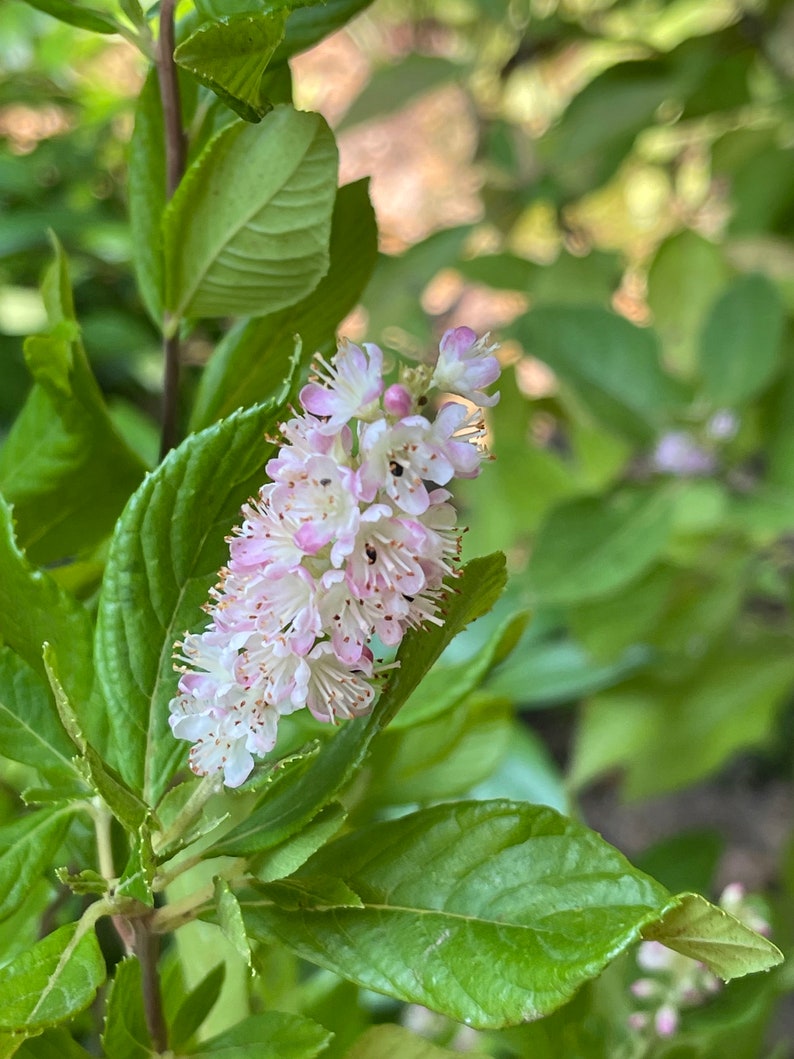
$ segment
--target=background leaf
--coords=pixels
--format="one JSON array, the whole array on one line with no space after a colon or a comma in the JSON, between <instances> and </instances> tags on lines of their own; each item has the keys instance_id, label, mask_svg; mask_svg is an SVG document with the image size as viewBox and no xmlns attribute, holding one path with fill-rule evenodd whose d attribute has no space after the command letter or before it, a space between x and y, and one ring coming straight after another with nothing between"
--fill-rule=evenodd
<instances>
[{"instance_id":1,"label":"background leaf","mask_svg":"<svg viewBox=\"0 0 794 1059\"><path fill-rule=\"evenodd\" d=\"M323 1051L332 1037L325 1029L314 1022L296 1015L272 1011L267 1013L251 1016L225 1032L202 1043L198 1051L192 1053L195 1059L274 1059L312 1059Z\"/></svg>"},{"instance_id":2,"label":"background leaf","mask_svg":"<svg viewBox=\"0 0 794 1059\"><path fill-rule=\"evenodd\" d=\"M226 316L232 314L262 315L293 304L313 290L328 269L328 247L333 203L336 190L337 153L332 133L321 117L280 104L259 125L234 124L220 131L189 169L164 214L164 236L167 307L172 316Z\"/></svg>"},{"instance_id":3,"label":"background leaf","mask_svg":"<svg viewBox=\"0 0 794 1059\"><path fill-rule=\"evenodd\" d=\"M106 1055L119 1059L149 1059L153 1051L146 1023L142 986L141 966L136 957L129 956L117 964L108 997L102 1043Z\"/></svg>"},{"instance_id":4,"label":"background leaf","mask_svg":"<svg viewBox=\"0 0 794 1059\"><path fill-rule=\"evenodd\" d=\"M51 809L41 809L33 813L26 814L0 828L0 920L6 919L20 907L44 871L50 866L52 858L63 841L76 808L69 806Z\"/></svg>"}]
</instances>

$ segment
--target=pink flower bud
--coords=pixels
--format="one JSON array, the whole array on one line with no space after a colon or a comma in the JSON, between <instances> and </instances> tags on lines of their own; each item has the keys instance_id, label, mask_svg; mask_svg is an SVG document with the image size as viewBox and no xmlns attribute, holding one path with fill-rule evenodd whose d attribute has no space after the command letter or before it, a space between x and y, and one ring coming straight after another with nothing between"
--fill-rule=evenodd
<instances>
[{"instance_id":1,"label":"pink flower bud","mask_svg":"<svg viewBox=\"0 0 794 1059\"><path fill-rule=\"evenodd\" d=\"M657 1010L654 1021L656 1032L659 1037L668 1038L674 1035L677 1031L679 1022L678 1013L674 1007L670 1004L664 1004Z\"/></svg>"},{"instance_id":2,"label":"pink flower bud","mask_svg":"<svg viewBox=\"0 0 794 1059\"><path fill-rule=\"evenodd\" d=\"M410 414L413 402L412 396L405 386L398 384L393 384L387 388L383 396L383 402L385 410L391 415L402 418Z\"/></svg>"}]
</instances>

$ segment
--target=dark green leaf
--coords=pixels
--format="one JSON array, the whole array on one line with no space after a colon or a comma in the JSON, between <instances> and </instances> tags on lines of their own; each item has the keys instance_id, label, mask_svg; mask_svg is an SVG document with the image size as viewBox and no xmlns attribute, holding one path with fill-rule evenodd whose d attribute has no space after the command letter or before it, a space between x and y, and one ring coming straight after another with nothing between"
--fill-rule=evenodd
<instances>
[{"instance_id":1,"label":"dark green leaf","mask_svg":"<svg viewBox=\"0 0 794 1059\"><path fill-rule=\"evenodd\" d=\"M25 0L29 5L73 26L90 31L103 34L114 34L119 32L119 26L116 21L103 12L92 8L84 7L73 0Z\"/></svg>"},{"instance_id":2,"label":"dark green leaf","mask_svg":"<svg viewBox=\"0 0 794 1059\"><path fill-rule=\"evenodd\" d=\"M707 964L710 970L726 981L751 973L770 969L783 961L783 955L772 942L753 931L728 912L716 907L698 894L683 894L674 899L659 921L648 924L643 930L643 937L655 940L684 955Z\"/></svg>"},{"instance_id":3,"label":"dark green leaf","mask_svg":"<svg viewBox=\"0 0 794 1059\"><path fill-rule=\"evenodd\" d=\"M264 479L263 466L273 449L262 441L263 434L273 428L277 410L263 405L232 416L184 442L145 480L124 511L112 543L99 605L96 652L98 675L110 704L110 722L120 751L115 762L125 780L152 805L163 793L185 749L172 737L167 720L169 702L177 690L171 659L175 641L189 627L200 624L202 605L228 552L225 539L242 504Z\"/></svg>"},{"instance_id":4,"label":"dark green leaf","mask_svg":"<svg viewBox=\"0 0 794 1059\"><path fill-rule=\"evenodd\" d=\"M164 238L167 308L173 317L193 316L262 315L293 305L315 288L328 268L328 247L333 203L336 190L337 153L333 135L321 117L280 104L256 126L238 122L222 130L193 163L164 213Z\"/></svg>"},{"instance_id":5,"label":"dark green leaf","mask_svg":"<svg viewBox=\"0 0 794 1059\"><path fill-rule=\"evenodd\" d=\"M371 825L331 843L313 857L294 878L335 875L362 898L365 908L289 911L264 905L243 905L248 927L255 937L278 940L303 957L366 986L405 1001L419 1003L477 1027L495 1027L538 1017L555 1009L638 937L642 927L658 918L669 902L666 890L638 871L594 833L549 809L507 802L443 804L393 821Z\"/></svg>"},{"instance_id":6,"label":"dark green leaf","mask_svg":"<svg viewBox=\"0 0 794 1059\"><path fill-rule=\"evenodd\" d=\"M381 67L375 71L364 92L356 98L344 117L341 128L382 117L402 108L417 97L451 81L458 80L464 72L462 67L443 57L410 54L395 64Z\"/></svg>"},{"instance_id":7,"label":"dark green leaf","mask_svg":"<svg viewBox=\"0 0 794 1059\"><path fill-rule=\"evenodd\" d=\"M318 1024L295 1015L276 1012L269 1012L265 1014L251 1016L225 1032L202 1043L200 1050L192 1053L195 1059L312 1059L323 1051L331 1039L331 1035Z\"/></svg>"},{"instance_id":8,"label":"dark green leaf","mask_svg":"<svg viewBox=\"0 0 794 1059\"><path fill-rule=\"evenodd\" d=\"M50 866L52 858L62 843L76 808L62 806L54 809L43 809L24 815L10 823L0 827L0 920L6 919L20 907L39 878Z\"/></svg>"},{"instance_id":9,"label":"dark green leaf","mask_svg":"<svg viewBox=\"0 0 794 1059\"><path fill-rule=\"evenodd\" d=\"M92 1054L79 1045L65 1029L55 1028L46 1031L39 1036L26 1040L18 1052L13 1053L18 1059L91 1059Z\"/></svg>"},{"instance_id":10,"label":"dark green leaf","mask_svg":"<svg viewBox=\"0 0 794 1059\"><path fill-rule=\"evenodd\" d=\"M109 994L102 1043L106 1055L115 1059L150 1059L153 1049L147 1028L142 987L142 977L140 963L136 957L130 955L117 965Z\"/></svg>"},{"instance_id":11,"label":"dark green leaf","mask_svg":"<svg viewBox=\"0 0 794 1059\"><path fill-rule=\"evenodd\" d=\"M106 976L105 963L92 929L80 933L78 924L74 923L60 928L3 967L3 1003L0 1007L0 1030L31 1035L73 1017L90 1004Z\"/></svg>"},{"instance_id":12,"label":"dark green leaf","mask_svg":"<svg viewBox=\"0 0 794 1059\"><path fill-rule=\"evenodd\" d=\"M444 625L409 631L397 655L400 667L392 674L371 715L349 723L313 758L293 769L272 791L268 791L246 821L235 828L211 849L212 855L244 856L274 848L297 832L318 814L350 780L364 760L375 735L388 725L451 640L469 623L489 610L501 593L506 577L504 556L494 555L471 561L465 566L445 607Z\"/></svg>"},{"instance_id":13,"label":"dark green leaf","mask_svg":"<svg viewBox=\"0 0 794 1059\"><path fill-rule=\"evenodd\" d=\"M672 524L672 496L667 492L626 491L615 495L607 501L602 498L578 498L561 504L551 512L539 531L529 569L532 586L544 602L566 604L603 596L629 583L644 572L659 556L667 544Z\"/></svg>"},{"instance_id":14,"label":"dark green leaf","mask_svg":"<svg viewBox=\"0 0 794 1059\"><path fill-rule=\"evenodd\" d=\"M784 305L776 289L769 280L758 273L741 277L731 283L713 306L702 333L700 365L706 395L715 407L737 405L753 397L768 384L779 366L785 319Z\"/></svg>"},{"instance_id":15,"label":"dark green leaf","mask_svg":"<svg viewBox=\"0 0 794 1059\"><path fill-rule=\"evenodd\" d=\"M191 419L191 428L197 431L236 408L269 399L287 374L294 347L294 335L300 335L304 360L308 361L316 350L330 351L337 324L353 309L370 277L377 255L377 226L368 194L368 180L362 180L339 188L334 208L330 242L330 266L327 274L312 293L298 304L274 314L243 322L233 328L216 349L202 376Z\"/></svg>"},{"instance_id":16,"label":"dark green leaf","mask_svg":"<svg viewBox=\"0 0 794 1059\"><path fill-rule=\"evenodd\" d=\"M543 361L571 387L604 427L635 441L648 441L681 399L678 387L663 371L660 365L658 343L652 330L636 327L624 318L596 306L561 306L541 305L521 318L512 328L527 352Z\"/></svg>"},{"instance_id":17,"label":"dark green leaf","mask_svg":"<svg viewBox=\"0 0 794 1059\"><path fill-rule=\"evenodd\" d=\"M203 84L211 89L246 121L258 122L271 107L262 101L260 90L263 75L277 46L283 37L287 12L279 9L266 13L235 14L203 25L177 47L173 57L178 64L188 70Z\"/></svg>"},{"instance_id":18,"label":"dark green leaf","mask_svg":"<svg viewBox=\"0 0 794 1059\"><path fill-rule=\"evenodd\" d=\"M152 68L139 95L135 112L135 124L130 143L128 173L128 197L132 254L138 285L142 299L151 318L159 325L162 320L164 289L162 218L166 203L166 189L165 132L156 71Z\"/></svg>"}]
</instances>

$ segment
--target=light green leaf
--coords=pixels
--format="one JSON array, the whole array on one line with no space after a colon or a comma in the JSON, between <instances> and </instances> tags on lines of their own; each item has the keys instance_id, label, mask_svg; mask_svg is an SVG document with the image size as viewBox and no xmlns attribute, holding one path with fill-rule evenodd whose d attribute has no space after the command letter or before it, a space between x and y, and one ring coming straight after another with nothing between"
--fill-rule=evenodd
<instances>
[{"instance_id":1,"label":"light green leaf","mask_svg":"<svg viewBox=\"0 0 794 1059\"><path fill-rule=\"evenodd\" d=\"M270 849L261 857L254 860L251 866L252 872L259 881L268 882L283 878L295 872L313 854L339 831L346 818L346 810L338 803L332 802L327 805L302 829L279 845Z\"/></svg>"},{"instance_id":2,"label":"light green leaf","mask_svg":"<svg viewBox=\"0 0 794 1059\"><path fill-rule=\"evenodd\" d=\"M263 103L260 91L262 77L277 46L283 38L287 13L284 8L264 13L232 14L217 21L205 23L177 47L173 57L179 65L188 70L203 84L211 89L238 114L248 122L257 122L270 110L269 105Z\"/></svg>"},{"instance_id":3,"label":"light green leaf","mask_svg":"<svg viewBox=\"0 0 794 1059\"><path fill-rule=\"evenodd\" d=\"M75 750L63 728L47 685L26 663L7 647L0 647L0 753L6 757L34 767L44 776L56 781L77 780L78 776L72 760Z\"/></svg>"},{"instance_id":4,"label":"light green leaf","mask_svg":"<svg viewBox=\"0 0 794 1059\"><path fill-rule=\"evenodd\" d=\"M9 917L21 906L40 877L50 866L52 858L63 841L76 808L62 806L54 809L42 809L25 815L0 828L0 921Z\"/></svg>"},{"instance_id":5,"label":"light green leaf","mask_svg":"<svg viewBox=\"0 0 794 1059\"><path fill-rule=\"evenodd\" d=\"M169 1042L174 1050L183 1049L217 1002L225 979L226 967L225 963L221 962L211 969L201 981L184 998L170 1021L169 1032ZM169 998L167 994L164 998L164 1003L167 1008Z\"/></svg>"},{"instance_id":6,"label":"light green leaf","mask_svg":"<svg viewBox=\"0 0 794 1059\"><path fill-rule=\"evenodd\" d=\"M728 277L728 267L721 248L689 230L674 236L662 244L652 262L648 277L648 301L653 314L654 326L662 341L666 360L682 374L688 377L694 373L698 360L698 348L701 331L709 310Z\"/></svg>"},{"instance_id":7,"label":"light green leaf","mask_svg":"<svg viewBox=\"0 0 794 1059\"><path fill-rule=\"evenodd\" d=\"M333 203L336 191L337 153L333 135L321 116L279 105L256 126L237 122L219 132L189 169L164 214L164 241L167 309L173 317L195 316L262 315L293 305L315 288L328 268L328 247Z\"/></svg>"},{"instance_id":8,"label":"light green leaf","mask_svg":"<svg viewBox=\"0 0 794 1059\"><path fill-rule=\"evenodd\" d=\"M706 964L711 971L726 981L751 973L769 969L783 962L783 955L772 942L749 928L731 914L713 905L698 894L682 894L677 897L664 912L660 920L643 928L643 938L657 941L679 953Z\"/></svg>"},{"instance_id":9,"label":"light green leaf","mask_svg":"<svg viewBox=\"0 0 794 1059\"><path fill-rule=\"evenodd\" d=\"M0 452L0 490L13 507L19 542L35 562L55 562L87 550L110 534L122 507L145 473L143 462L128 447L114 427L80 341L73 306L66 258L60 245L55 242L55 259L48 269L42 286L51 326L49 334L27 339L24 356L35 383Z\"/></svg>"},{"instance_id":10,"label":"light green leaf","mask_svg":"<svg viewBox=\"0 0 794 1059\"><path fill-rule=\"evenodd\" d=\"M49 575L31 565L16 542L11 508L0 496L0 638L38 674L45 676L42 649L44 642L51 643L62 660L62 679L71 699L81 705L86 702L92 681L91 652L91 623L88 613L80 603L59 588Z\"/></svg>"},{"instance_id":11,"label":"light green leaf","mask_svg":"<svg viewBox=\"0 0 794 1059\"><path fill-rule=\"evenodd\" d=\"M80 5L74 0L23 0L29 5L70 25L93 32L104 34L114 34L119 32L119 26L117 22L102 11Z\"/></svg>"},{"instance_id":12,"label":"light green leaf","mask_svg":"<svg viewBox=\"0 0 794 1059\"><path fill-rule=\"evenodd\" d=\"M147 1028L142 987L142 977L140 963L136 957L130 955L117 965L108 998L104 1029L101 1038L105 1054L116 1059L151 1059L153 1049Z\"/></svg>"},{"instance_id":13,"label":"light green leaf","mask_svg":"<svg viewBox=\"0 0 794 1059\"><path fill-rule=\"evenodd\" d=\"M596 834L546 808L499 801L444 804L396 820L367 826L327 845L293 877L336 876L361 897L365 907L294 911L243 902L248 929L257 938L280 941L299 955L364 986L408 1002L418 1003L476 1027L497 1027L539 1017L564 1004L585 981L597 975L609 961L639 938L641 928L660 916L670 900L665 889L635 869Z\"/></svg>"},{"instance_id":14,"label":"light green leaf","mask_svg":"<svg viewBox=\"0 0 794 1059\"><path fill-rule=\"evenodd\" d=\"M452 1052L433 1043L425 1038L418 1037L402 1026L391 1024L382 1024L370 1028L358 1038L352 1047L345 1055L344 1059L450 1059L461 1054L457 1051Z\"/></svg>"},{"instance_id":15,"label":"light green leaf","mask_svg":"<svg viewBox=\"0 0 794 1059\"><path fill-rule=\"evenodd\" d=\"M272 849L297 832L319 813L351 779L364 760L374 737L389 724L406 700L457 633L492 607L504 587L506 576L504 556L498 554L471 561L465 566L446 605L444 624L410 631L404 638L397 656L400 666L393 672L371 715L346 724L315 758L307 758L264 794L245 822L236 827L211 849L213 855L243 856Z\"/></svg>"},{"instance_id":16,"label":"light green leaf","mask_svg":"<svg viewBox=\"0 0 794 1059\"><path fill-rule=\"evenodd\" d=\"M264 1014L251 1016L225 1032L202 1043L199 1050L192 1053L195 1059L312 1059L326 1049L332 1035L316 1023L296 1015L277 1012L269 1012Z\"/></svg>"},{"instance_id":17,"label":"light green leaf","mask_svg":"<svg viewBox=\"0 0 794 1059\"><path fill-rule=\"evenodd\" d=\"M223 934L233 947L244 962L250 967L252 963L251 949L246 933L239 902L226 880L219 876L214 879L214 896L219 926Z\"/></svg>"},{"instance_id":18,"label":"light green leaf","mask_svg":"<svg viewBox=\"0 0 794 1059\"><path fill-rule=\"evenodd\" d=\"M110 721L118 748L116 764L126 782L151 805L157 803L186 749L171 734L167 719L169 702L177 691L172 659L174 643L188 627L201 625L203 603L228 553L224 537L230 530L242 504L264 480L263 465L272 453L272 446L263 442L263 435L274 427L278 411L265 404L234 415L197 435L190 436L145 480L124 511L112 542L99 604L96 650L97 672L110 706Z\"/></svg>"},{"instance_id":19,"label":"light green leaf","mask_svg":"<svg viewBox=\"0 0 794 1059\"><path fill-rule=\"evenodd\" d=\"M638 442L648 441L682 399L677 384L661 369L657 336L649 329L636 327L624 318L596 306L541 305L518 320L511 329L528 354L543 360L565 383L571 386L581 401L606 429Z\"/></svg>"},{"instance_id":20,"label":"light green leaf","mask_svg":"<svg viewBox=\"0 0 794 1059\"><path fill-rule=\"evenodd\" d=\"M714 406L735 406L753 397L768 384L779 366L785 319L785 308L777 290L770 281L759 273L740 277L730 284L714 305L703 329L699 366L704 380L705 393Z\"/></svg>"},{"instance_id":21,"label":"light green leaf","mask_svg":"<svg viewBox=\"0 0 794 1059\"><path fill-rule=\"evenodd\" d=\"M83 1010L91 1003L106 974L105 963L93 930L82 931L79 924L73 923L59 928L27 951L21 954L3 968L3 1003L0 1007L0 1031L22 1033L30 1035L69 1019Z\"/></svg>"},{"instance_id":22,"label":"light green leaf","mask_svg":"<svg viewBox=\"0 0 794 1059\"><path fill-rule=\"evenodd\" d=\"M268 399L288 373L297 333L301 339L305 363L318 349L328 353L333 345L336 326L355 306L371 274L377 255L377 228L373 209L369 200L367 179L339 188L334 206L330 242L330 266L327 274L312 293L296 305L276 313L242 322L232 329L216 348L202 376L191 419L191 429L200 429L237 408Z\"/></svg>"},{"instance_id":23,"label":"light green leaf","mask_svg":"<svg viewBox=\"0 0 794 1059\"><path fill-rule=\"evenodd\" d=\"M538 596L546 603L569 604L606 595L638 578L663 552L671 531L673 510L671 494L665 491L630 491L626 490L607 499L600 497L575 498L553 509L539 530L529 568L530 581Z\"/></svg>"},{"instance_id":24,"label":"light green leaf","mask_svg":"<svg viewBox=\"0 0 794 1059\"><path fill-rule=\"evenodd\" d=\"M159 325L162 320L164 285L162 218L166 203L166 186L165 133L156 70L152 68L139 95L135 111L135 123L130 143L127 187L132 255L138 285L143 302L153 321Z\"/></svg>"}]
</instances>

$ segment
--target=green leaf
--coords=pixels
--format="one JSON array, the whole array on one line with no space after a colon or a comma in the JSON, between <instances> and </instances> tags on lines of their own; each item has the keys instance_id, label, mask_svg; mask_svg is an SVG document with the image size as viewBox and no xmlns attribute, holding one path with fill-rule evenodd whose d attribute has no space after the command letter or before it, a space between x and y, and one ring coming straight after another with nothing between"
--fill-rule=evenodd
<instances>
[{"instance_id":1,"label":"green leaf","mask_svg":"<svg viewBox=\"0 0 794 1059\"><path fill-rule=\"evenodd\" d=\"M201 433L187 438L144 482L123 512L112 543L99 604L96 650L97 673L110 704L110 722L118 749L115 762L125 781L151 805L161 797L186 749L172 735L167 721L169 702L177 691L172 659L174 642L189 628L201 623L201 607L228 553L225 539L243 503L264 480L263 465L273 451L261 438L273 425L279 411L266 404L234 415Z\"/></svg>"},{"instance_id":2,"label":"green leaf","mask_svg":"<svg viewBox=\"0 0 794 1059\"><path fill-rule=\"evenodd\" d=\"M244 903L247 925L254 937L279 941L301 956L378 992L420 1004L476 1027L496 1027L540 1017L563 1004L587 980L596 976L610 960L638 939L642 927L659 917L669 902L666 890L638 871L596 834L546 808L501 801L445 804L384 823L370 825L331 843L309 861L294 878L334 875L362 897L365 908L295 911Z\"/></svg>"},{"instance_id":3,"label":"green leaf","mask_svg":"<svg viewBox=\"0 0 794 1059\"><path fill-rule=\"evenodd\" d=\"M264 1014L250 1016L227 1031L202 1043L200 1050L192 1053L195 1059L312 1059L326 1049L332 1035L317 1023L295 1015L271 1011Z\"/></svg>"},{"instance_id":4,"label":"green leaf","mask_svg":"<svg viewBox=\"0 0 794 1059\"><path fill-rule=\"evenodd\" d=\"M0 754L35 768L44 776L54 781L76 780L78 776L72 759L75 751L62 725L47 685L26 663L7 647L0 647Z\"/></svg>"},{"instance_id":5,"label":"green leaf","mask_svg":"<svg viewBox=\"0 0 794 1059\"><path fill-rule=\"evenodd\" d=\"M169 1042L175 1051L184 1048L217 1002L225 979L226 965L222 962L210 970L202 980L187 995L177 1009L169 1027Z\"/></svg>"},{"instance_id":6,"label":"green leaf","mask_svg":"<svg viewBox=\"0 0 794 1059\"><path fill-rule=\"evenodd\" d=\"M59 928L27 951L18 956L3 968L3 1003L0 1007L0 1031L33 1034L71 1018L89 1006L106 975L105 964L93 929L83 931L80 924L72 923Z\"/></svg>"},{"instance_id":7,"label":"green leaf","mask_svg":"<svg viewBox=\"0 0 794 1059\"><path fill-rule=\"evenodd\" d=\"M142 976L140 964L136 957L130 955L117 965L108 997L104 1030L101 1038L105 1054L116 1059L150 1059L153 1049L147 1028L142 987Z\"/></svg>"},{"instance_id":8,"label":"green leaf","mask_svg":"<svg viewBox=\"0 0 794 1059\"><path fill-rule=\"evenodd\" d=\"M119 32L119 26L117 22L103 12L92 8L83 7L73 0L23 0L29 5L50 15L61 21L79 28L102 34L114 34Z\"/></svg>"},{"instance_id":9,"label":"green leaf","mask_svg":"<svg viewBox=\"0 0 794 1059\"><path fill-rule=\"evenodd\" d=\"M66 257L56 241L55 258L44 277L43 292L51 325L50 334L27 339L24 356L35 383L0 452L0 490L13 507L19 543L36 562L56 562L91 547L109 535L124 504L146 471L142 461L128 447L114 427L80 341L73 307Z\"/></svg>"},{"instance_id":10,"label":"green leaf","mask_svg":"<svg viewBox=\"0 0 794 1059\"><path fill-rule=\"evenodd\" d=\"M706 394L714 406L734 406L756 396L771 380L779 366L785 319L785 308L777 290L770 281L760 274L751 274L737 279L730 284L714 305L704 327L701 344L700 366Z\"/></svg>"},{"instance_id":11,"label":"green leaf","mask_svg":"<svg viewBox=\"0 0 794 1059\"><path fill-rule=\"evenodd\" d=\"M688 230L674 236L662 244L652 262L648 276L648 302L653 314L655 328L662 341L666 361L681 374L689 378L695 370L698 360L698 348L702 327L714 300L728 278L728 267L720 247Z\"/></svg>"},{"instance_id":12,"label":"green leaf","mask_svg":"<svg viewBox=\"0 0 794 1059\"><path fill-rule=\"evenodd\" d=\"M331 217L336 187L337 151L332 133L320 115L301 112L283 104L272 110L258 126L237 122L223 129L209 144L187 172L164 214L164 241L167 309L173 317L195 316L262 315L294 304L314 289L327 270Z\"/></svg>"},{"instance_id":13,"label":"green leaf","mask_svg":"<svg viewBox=\"0 0 794 1059\"><path fill-rule=\"evenodd\" d=\"M132 850L116 889L116 895L135 899L149 908L154 907L154 899L152 885L156 867L150 836L146 828L141 828L132 845Z\"/></svg>"},{"instance_id":14,"label":"green leaf","mask_svg":"<svg viewBox=\"0 0 794 1059\"><path fill-rule=\"evenodd\" d=\"M396 656L401 666L393 672L371 715L346 724L315 758L308 758L290 771L272 791L267 791L246 821L236 827L210 849L213 855L243 856L272 849L297 832L318 814L350 780L364 760L374 737L387 726L449 643L467 624L488 611L503 590L506 578L504 556L498 554L471 561L464 566L456 585L457 589L446 604L444 625L408 631Z\"/></svg>"},{"instance_id":15,"label":"green leaf","mask_svg":"<svg viewBox=\"0 0 794 1059\"><path fill-rule=\"evenodd\" d=\"M313 2L307 5L291 4L292 9L287 22L285 37L275 54L273 62L284 62L293 55L311 47L319 41L341 27L370 4L372 0L326 0L322 3Z\"/></svg>"},{"instance_id":16,"label":"green leaf","mask_svg":"<svg viewBox=\"0 0 794 1059\"><path fill-rule=\"evenodd\" d=\"M91 1059L91 1053L87 1051L73 1039L70 1033L61 1028L53 1028L34 1038L28 1039L15 1054L18 1059ZM1 1050L0 1055L4 1055Z\"/></svg>"},{"instance_id":17,"label":"green leaf","mask_svg":"<svg viewBox=\"0 0 794 1059\"><path fill-rule=\"evenodd\" d=\"M376 118L381 118L406 106L417 97L445 84L460 80L465 73L465 69L446 58L409 53L402 61L377 68L363 93L355 99L341 123L340 128L344 128Z\"/></svg>"},{"instance_id":18,"label":"green leaf","mask_svg":"<svg viewBox=\"0 0 794 1059\"><path fill-rule=\"evenodd\" d=\"M566 383L572 387L578 397L604 427L634 441L647 442L664 423L681 398L678 385L661 369L657 338L651 329L637 327L622 317L596 306L541 305L518 320L510 329L521 342L526 352L542 360Z\"/></svg>"},{"instance_id":19,"label":"green leaf","mask_svg":"<svg viewBox=\"0 0 794 1059\"><path fill-rule=\"evenodd\" d=\"M783 962L783 955L772 942L749 928L729 913L711 904L702 896L695 894L681 894L673 900L659 921L650 924L643 929L643 938L657 941L686 956L705 963L711 971L726 981L748 974L769 969Z\"/></svg>"},{"instance_id":20,"label":"green leaf","mask_svg":"<svg viewBox=\"0 0 794 1059\"><path fill-rule=\"evenodd\" d=\"M41 809L33 813L26 814L0 828L0 921L9 917L23 904L35 883L50 866L53 857L63 841L75 811L73 806L62 806L52 809Z\"/></svg>"},{"instance_id":21,"label":"green leaf","mask_svg":"<svg viewBox=\"0 0 794 1059\"><path fill-rule=\"evenodd\" d=\"M232 14L220 20L204 24L176 48L174 59L179 65L188 70L203 84L211 89L238 114L248 122L258 122L271 108L261 100L260 88L262 77L277 46L283 38L287 11L278 9L265 13Z\"/></svg>"},{"instance_id":22,"label":"green leaf","mask_svg":"<svg viewBox=\"0 0 794 1059\"><path fill-rule=\"evenodd\" d=\"M452 1052L433 1043L425 1038L418 1037L402 1026L391 1024L382 1024L370 1028L356 1040L353 1046L345 1055L344 1059L451 1059L460 1055L459 1051Z\"/></svg>"},{"instance_id":23,"label":"green leaf","mask_svg":"<svg viewBox=\"0 0 794 1059\"><path fill-rule=\"evenodd\" d=\"M130 143L127 185L132 255L138 285L143 302L153 321L159 325L163 314L164 279L162 220L167 201L166 188L165 131L156 70L152 68L139 95L135 111L135 123Z\"/></svg>"},{"instance_id":24,"label":"green leaf","mask_svg":"<svg viewBox=\"0 0 794 1059\"><path fill-rule=\"evenodd\" d=\"M91 623L88 613L74 598L63 592L47 574L32 567L16 543L11 508L0 496L0 638L38 674L46 676L41 648L45 642L51 643L62 661L62 679L71 699L82 706L87 700L92 678L91 655Z\"/></svg>"},{"instance_id":25,"label":"green leaf","mask_svg":"<svg viewBox=\"0 0 794 1059\"><path fill-rule=\"evenodd\" d=\"M259 881L268 882L286 877L296 871L313 854L339 831L346 818L346 811L339 803L331 802L322 809L304 828L277 846L270 848L263 856L256 859L251 866L252 872Z\"/></svg>"},{"instance_id":26,"label":"green leaf","mask_svg":"<svg viewBox=\"0 0 794 1059\"><path fill-rule=\"evenodd\" d=\"M294 335L300 335L306 361L318 350L331 351L336 326L355 306L369 279L377 257L377 226L368 193L368 180L360 180L339 189L334 207L330 241L330 266L327 274L312 293L296 305L277 313L242 322L232 329L215 350L202 376L191 417L191 429L200 429L233 410L269 398L288 372L294 348Z\"/></svg>"},{"instance_id":27,"label":"green leaf","mask_svg":"<svg viewBox=\"0 0 794 1059\"><path fill-rule=\"evenodd\" d=\"M252 962L251 948L245 931L245 927L239 902L226 880L219 876L214 879L214 896L219 926L223 934L246 964L251 968Z\"/></svg>"},{"instance_id":28,"label":"green leaf","mask_svg":"<svg viewBox=\"0 0 794 1059\"><path fill-rule=\"evenodd\" d=\"M653 492L625 490L606 500L601 497L578 498L564 503L553 509L539 530L529 568L529 575L533 588L545 603L569 604L599 597L614 591L639 577L662 553L670 535L673 511L671 494L661 490Z\"/></svg>"}]
</instances>

